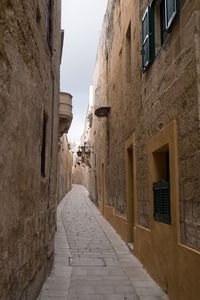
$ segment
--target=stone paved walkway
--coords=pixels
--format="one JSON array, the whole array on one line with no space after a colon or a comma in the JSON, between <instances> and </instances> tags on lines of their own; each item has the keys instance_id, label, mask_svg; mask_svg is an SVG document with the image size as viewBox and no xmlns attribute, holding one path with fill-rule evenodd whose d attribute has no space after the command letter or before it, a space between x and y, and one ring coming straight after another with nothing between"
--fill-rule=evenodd
<instances>
[{"instance_id":1,"label":"stone paved walkway","mask_svg":"<svg viewBox=\"0 0 200 300\"><path fill-rule=\"evenodd\" d=\"M55 245L55 255L54 266L49 278L45 282L38 300L65 300L149 300L167 300L168 298L151 278L147 274L140 263L129 251L125 243L121 240L119 236L102 216L97 209L91 202L88 197L88 193L84 187L78 185L74 185L72 190L64 198L58 208L57 224L58 230L56 234Z\"/></svg>"}]
</instances>

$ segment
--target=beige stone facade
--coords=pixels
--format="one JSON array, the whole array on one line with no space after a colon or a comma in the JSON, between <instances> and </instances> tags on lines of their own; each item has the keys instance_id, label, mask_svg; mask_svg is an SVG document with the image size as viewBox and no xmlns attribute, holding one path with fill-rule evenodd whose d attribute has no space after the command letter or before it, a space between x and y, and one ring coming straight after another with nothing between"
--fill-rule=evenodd
<instances>
[{"instance_id":1,"label":"beige stone facade","mask_svg":"<svg viewBox=\"0 0 200 300\"><path fill-rule=\"evenodd\" d=\"M56 1L51 0L41 1L3 0L0 4L0 206L0 299L4 300L13 299L35 299L50 267L53 257L53 252L57 199L58 132L59 92L60 84L59 80L62 37L60 25L61 11L61 5L60 0Z\"/></svg>"},{"instance_id":2,"label":"beige stone facade","mask_svg":"<svg viewBox=\"0 0 200 300\"><path fill-rule=\"evenodd\" d=\"M68 93L64 92L60 92L59 109L59 136L61 136L65 133L68 133L73 117L72 110L72 95Z\"/></svg>"},{"instance_id":3,"label":"beige stone facade","mask_svg":"<svg viewBox=\"0 0 200 300\"><path fill-rule=\"evenodd\" d=\"M66 193L70 191L72 187L72 165L73 163L72 158L72 154L70 150L70 146L66 135L64 135L60 138L60 142L59 161L58 181L58 201L60 202Z\"/></svg>"},{"instance_id":4,"label":"beige stone facade","mask_svg":"<svg viewBox=\"0 0 200 300\"><path fill-rule=\"evenodd\" d=\"M71 189L72 185L72 168L73 162L72 153L70 150L70 145L68 142L67 134L71 124L73 118L72 109L72 95L68 93L64 92L60 92L59 103L59 140L58 147L59 151L58 158L58 183L57 181L58 188L58 202L60 202L65 194Z\"/></svg>"},{"instance_id":5,"label":"beige stone facade","mask_svg":"<svg viewBox=\"0 0 200 300\"><path fill-rule=\"evenodd\" d=\"M93 123L88 134L88 138L94 147L91 159L91 180L97 179L89 192L107 218L126 241L133 244L134 252L142 262L147 270L167 293L172 300L198 300L200 293L199 281L200 275L200 197L200 88L200 2L187 0L181 1L170 0L164 1L129 1L110 0L104 20L97 57L93 83L94 91L94 102ZM165 198L161 191L161 186L166 191Z\"/></svg>"}]
</instances>

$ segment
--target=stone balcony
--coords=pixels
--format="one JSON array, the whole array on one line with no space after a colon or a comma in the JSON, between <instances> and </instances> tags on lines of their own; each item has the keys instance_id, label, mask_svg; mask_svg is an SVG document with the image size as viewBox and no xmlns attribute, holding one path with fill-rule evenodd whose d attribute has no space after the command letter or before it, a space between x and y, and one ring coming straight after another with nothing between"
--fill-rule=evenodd
<instances>
[{"instance_id":1,"label":"stone balcony","mask_svg":"<svg viewBox=\"0 0 200 300\"><path fill-rule=\"evenodd\" d=\"M72 109L72 95L68 94L70 93L61 92L60 94L59 105L59 135L61 136L65 133L67 133L69 129L73 118Z\"/></svg>"}]
</instances>

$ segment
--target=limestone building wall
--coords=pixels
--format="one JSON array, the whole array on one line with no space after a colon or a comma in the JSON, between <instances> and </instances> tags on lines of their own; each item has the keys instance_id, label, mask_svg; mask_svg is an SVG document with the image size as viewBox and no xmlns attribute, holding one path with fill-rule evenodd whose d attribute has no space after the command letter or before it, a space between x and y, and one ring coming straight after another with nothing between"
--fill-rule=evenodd
<instances>
[{"instance_id":1,"label":"limestone building wall","mask_svg":"<svg viewBox=\"0 0 200 300\"><path fill-rule=\"evenodd\" d=\"M65 194L71 190L72 186L72 166L73 162L72 161L72 154L69 149L68 144L67 136L65 135L64 135L60 138L60 142L59 161L59 166L58 177L59 175L58 184L58 201L60 202L65 195Z\"/></svg>"},{"instance_id":2,"label":"limestone building wall","mask_svg":"<svg viewBox=\"0 0 200 300\"><path fill-rule=\"evenodd\" d=\"M60 69L61 44L60 25L61 5L60 0L56 1L18 0L6 0L0 2L0 203L1 207L0 214L0 299L35 299L51 264L53 253L53 246L55 229L57 186L58 121L59 77Z\"/></svg>"},{"instance_id":3,"label":"limestone building wall","mask_svg":"<svg viewBox=\"0 0 200 300\"><path fill-rule=\"evenodd\" d=\"M80 164L82 163L78 164L75 164L73 167L72 175L73 181L72 179L73 184L77 184L85 186L89 191L89 187L88 183L90 182L89 177L89 171L88 167L84 164Z\"/></svg>"},{"instance_id":4,"label":"limestone building wall","mask_svg":"<svg viewBox=\"0 0 200 300\"><path fill-rule=\"evenodd\" d=\"M94 117L91 139L95 141L96 166L98 176L101 172L102 164L105 164L105 184L109 193L109 197L105 200L111 205L114 205L117 212L125 217L126 213L126 204L124 200L125 194L125 177L124 144L131 134L135 127L137 108L137 104L139 97L139 86L135 83L138 83L140 73L139 66L140 57L136 55L139 48L139 31L136 29L138 25L137 13L135 16L133 11L138 11L138 6L127 1L124 5L120 6L120 1L109 1L108 8L105 18L98 53L96 67L93 80L95 93L95 107L104 106L112 107L108 118L98 118ZM128 51L125 37L130 23L131 19L132 40L134 32L134 42L132 46L131 58L132 64L128 61L127 52ZM101 187L100 183L98 189L100 194ZM132 15L134 15L134 20L132 20Z\"/></svg>"},{"instance_id":5,"label":"limestone building wall","mask_svg":"<svg viewBox=\"0 0 200 300\"><path fill-rule=\"evenodd\" d=\"M200 255L199 232L200 208L199 204L200 178L199 174L200 164L199 152L200 148L199 79L200 5L198 1L170 1L177 4L177 11L168 31L164 32L161 40L160 10L162 1L126 1L110 0L104 20L99 46L93 81L95 94L94 111L98 112L98 108L110 107L110 112L104 117L94 117L93 125L90 132L91 140L94 146L95 164L93 159L91 172L98 178L96 184L98 204L105 216L125 240L133 244L135 253L140 259L146 268L173 300L192 299L197 300L200 292L197 282L199 277ZM155 220L153 184L163 179L170 181L170 223ZM153 33L145 36L148 38L154 35L154 47L155 53L144 66L145 54L145 40L142 35L142 30L145 19L145 14L149 11L153 12L154 20L149 26ZM91 192L95 199L95 188Z\"/></svg>"},{"instance_id":6,"label":"limestone building wall","mask_svg":"<svg viewBox=\"0 0 200 300\"><path fill-rule=\"evenodd\" d=\"M197 236L194 235L194 227L196 223L195 217L192 218L192 212L194 209L198 215L200 212L198 207L198 196L193 194L192 190L199 186L199 180L198 163L199 159L200 139L199 125L200 117L198 109L199 105L198 76L199 76L198 64L199 58L199 24L200 4L187 1L180 1L180 12L176 19L163 47L157 56L151 67L141 77L141 90L140 103L142 108L139 121L142 126L138 126L138 135L140 138L140 147L137 152L144 153L144 159L138 167L138 169L144 169L144 163L147 152L146 140L150 139L153 135L172 121L176 119L177 125L177 132L179 175L179 183L181 218L181 239L189 246L200 249ZM147 2L141 1L140 16L144 13ZM143 221L141 222L148 225L149 221L143 212ZM144 200L144 196L140 194L139 198ZM143 128L147 129L144 132Z\"/></svg>"}]
</instances>

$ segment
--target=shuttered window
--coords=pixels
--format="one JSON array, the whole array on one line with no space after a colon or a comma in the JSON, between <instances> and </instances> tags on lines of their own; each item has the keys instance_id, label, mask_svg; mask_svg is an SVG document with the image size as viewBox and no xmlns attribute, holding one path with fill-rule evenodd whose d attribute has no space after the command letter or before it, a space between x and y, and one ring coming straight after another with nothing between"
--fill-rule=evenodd
<instances>
[{"instance_id":1,"label":"shuttered window","mask_svg":"<svg viewBox=\"0 0 200 300\"><path fill-rule=\"evenodd\" d=\"M165 7L166 13L165 18L166 28L168 31L177 13L177 0L165 0Z\"/></svg>"},{"instance_id":2,"label":"shuttered window","mask_svg":"<svg viewBox=\"0 0 200 300\"><path fill-rule=\"evenodd\" d=\"M145 70L149 63L149 38L148 21L148 11L147 9L143 17L142 22L142 62L143 70Z\"/></svg>"},{"instance_id":3,"label":"shuttered window","mask_svg":"<svg viewBox=\"0 0 200 300\"><path fill-rule=\"evenodd\" d=\"M167 34L165 20L165 2L166 1L162 0L160 4L160 46L162 46L163 45L165 40L166 40Z\"/></svg>"},{"instance_id":4,"label":"shuttered window","mask_svg":"<svg viewBox=\"0 0 200 300\"><path fill-rule=\"evenodd\" d=\"M169 182L165 181L166 180L162 180L158 182L153 184L153 188L154 208L154 218L156 221L168 224L171 224L171 220L170 201L170 186Z\"/></svg>"},{"instance_id":5,"label":"shuttered window","mask_svg":"<svg viewBox=\"0 0 200 300\"><path fill-rule=\"evenodd\" d=\"M179 0L164 0L160 1L156 0L152 0L150 5L147 8L142 19L142 47L141 51L142 57L142 67L143 73L147 68L154 60L156 55L163 44L167 36L167 31L169 31L178 11L178 6ZM159 10L156 10L156 7L159 7Z\"/></svg>"},{"instance_id":6,"label":"shuttered window","mask_svg":"<svg viewBox=\"0 0 200 300\"><path fill-rule=\"evenodd\" d=\"M154 57L154 49L153 30L153 15L151 7L148 7L146 10L142 19L142 67L143 71L145 71L149 64L153 61Z\"/></svg>"}]
</instances>

